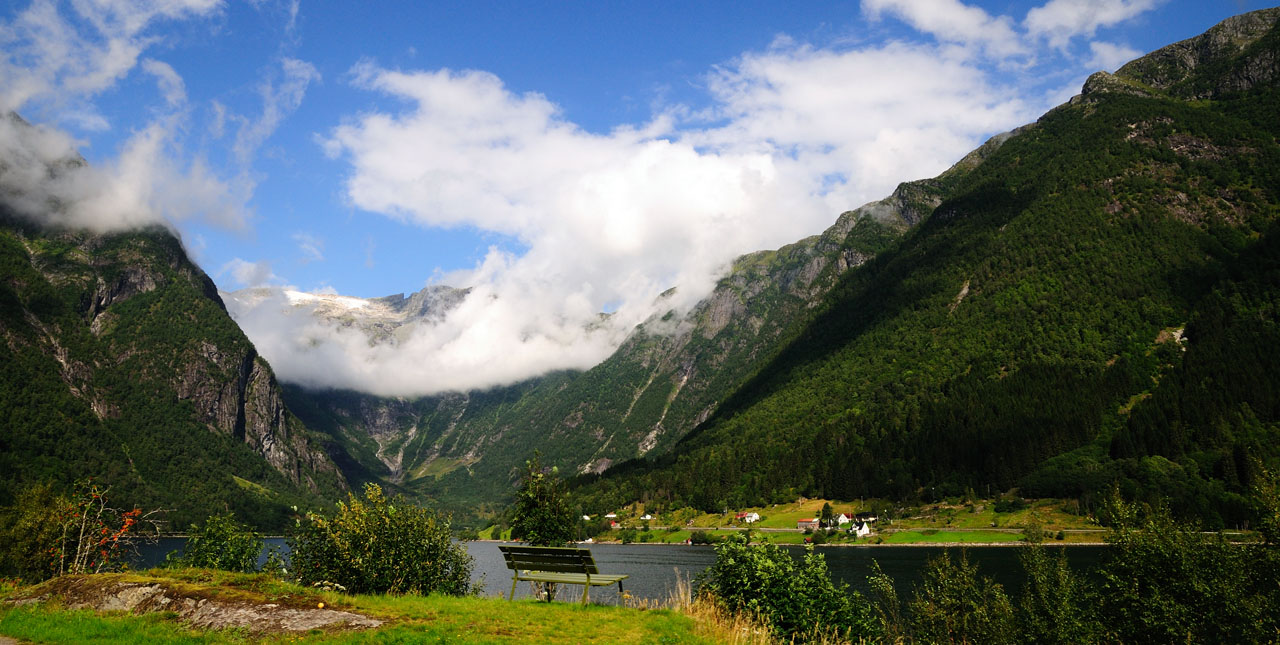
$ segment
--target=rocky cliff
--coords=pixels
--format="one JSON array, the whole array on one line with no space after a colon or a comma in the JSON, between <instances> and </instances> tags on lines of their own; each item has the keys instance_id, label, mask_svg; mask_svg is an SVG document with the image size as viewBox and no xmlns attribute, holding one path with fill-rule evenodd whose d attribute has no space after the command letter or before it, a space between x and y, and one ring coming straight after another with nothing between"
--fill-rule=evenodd
<instances>
[{"instance_id":1,"label":"rocky cliff","mask_svg":"<svg viewBox=\"0 0 1280 645\"><path fill-rule=\"evenodd\" d=\"M103 477L141 499L163 503L194 494L203 500L182 499L184 505L206 507L228 495L246 506L279 505L288 497L328 496L345 487L342 476L321 445L285 407L274 373L227 314L210 278L189 260L178 239L165 228L105 235L81 231L48 229L8 216L0 224L0 291L5 311L0 324L5 414L6 488L40 478ZM182 492L180 481L202 481ZM58 376L57 382L43 377L45 368Z\"/></svg>"}]
</instances>

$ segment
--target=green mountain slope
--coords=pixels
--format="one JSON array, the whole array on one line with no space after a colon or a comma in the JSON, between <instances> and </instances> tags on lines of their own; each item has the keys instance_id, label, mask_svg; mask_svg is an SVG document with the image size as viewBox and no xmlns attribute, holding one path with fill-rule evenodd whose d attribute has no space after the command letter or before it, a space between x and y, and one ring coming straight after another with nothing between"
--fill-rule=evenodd
<instances>
[{"instance_id":1,"label":"green mountain slope","mask_svg":"<svg viewBox=\"0 0 1280 645\"><path fill-rule=\"evenodd\" d=\"M1136 494L1175 495L1179 511L1229 523L1244 519L1237 497L1254 457L1273 462L1280 455L1279 372L1274 370L1277 286L1273 266L1280 183L1276 9L1230 19L1206 34L1089 80L1082 95L1011 138L947 192L941 204L896 246L843 277L804 332L668 455L623 465L579 482L583 498L600 509L637 499L709 509L814 496L934 496L991 486L1001 490L1021 484L1042 494L1088 495L1116 480Z\"/></svg>"},{"instance_id":2,"label":"green mountain slope","mask_svg":"<svg viewBox=\"0 0 1280 645\"><path fill-rule=\"evenodd\" d=\"M466 514L499 509L511 493L521 467L537 448L545 460L571 472L601 472L612 464L641 456L665 453L707 417L761 366L797 335L843 272L862 264L890 245L938 204L941 195L997 149L1008 136L1002 134L937 178L901 184L890 197L843 214L828 231L776 250L743 255L711 294L685 315L670 312L641 324L612 356L589 371L556 373L504 388L415 399L389 399L354 392L312 391L287 385L286 400L308 426L328 433L344 455L339 461L349 479L384 481Z\"/></svg>"},{"instance_id":3,"label":"green mountain slope","mask_svg":"<svg viewBox=\"0 0 1280 645\"><path fill-rule=\"evenodd\" d=\"M167 517L177 529L228 507L259 527L281 527L292 504L310 505L336 496L346 486L341 474L303 425L285 407L273 373L225 310L210 279L188 259L178 240L165 229L107 235L76 231L49 231L7 215L0 219L0 447L0 504L27 482L52 481L64 484L89 475L113 487L113 502L174 509Z\"/></svg>"}]
</instances>

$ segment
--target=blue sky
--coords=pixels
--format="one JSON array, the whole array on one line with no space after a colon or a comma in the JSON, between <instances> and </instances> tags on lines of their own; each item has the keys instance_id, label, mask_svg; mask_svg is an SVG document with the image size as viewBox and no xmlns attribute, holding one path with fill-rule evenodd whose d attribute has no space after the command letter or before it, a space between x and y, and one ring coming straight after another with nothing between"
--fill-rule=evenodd
<instances>
[{"instance_id":1,"label":"blue sky","mask_svg":"<svg viewBox=\"0 0 1280 645\"><path fill-rule=\"evenodd\" d=\"M881 0L800 3L422 2L332 3L281 1L170 0L140 6L119 0L12 3L0 11L0 105L41 126L38 141L7 142L9 156L74 147L94 166L85 179L40 187L71 204L62 221L107 230L166 220L180 231L192 255L225 291L259 285L369 297L417 290L429 283L474 287L504 310L476 306L447 333L430 341L420 359L478 373L498 356L529 355L517 368L455 384L415 385L409 392L507 382L553 368L588 366L608 354L630 327L652 313L655 294L679 285L686 305L706 294L733 256L818 234L841 212L887 195L899 181L935 175L988 137L1029 121L1077 91L1084 78L1265 3L1229 0L1046 0L1042 3ZM612 333L585 343L576 332L601 310L618 312ZM439 353L469 347L468 359L453 362Z\"/></svg>"}]
</instances>

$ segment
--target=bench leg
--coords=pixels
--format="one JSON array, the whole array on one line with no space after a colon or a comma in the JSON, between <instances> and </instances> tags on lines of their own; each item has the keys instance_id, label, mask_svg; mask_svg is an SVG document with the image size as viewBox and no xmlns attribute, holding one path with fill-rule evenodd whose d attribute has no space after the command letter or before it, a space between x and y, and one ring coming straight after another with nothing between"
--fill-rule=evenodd
<instances>
[{"instance_id":1,"label":"bench leg","mask_svg":"<svg viewBox=\"0 0 1280 645\"><path fill-rule=\"evenodd\" d=\"M582 604L584 605L588 604L589 590L591 586L589 583L584 585L584 591L583 595Z\"/></svg>"},{"instance_id":2,"label":"bench leg","mask_svg":"<svg viewBox=\"0 0 1280 645\"><path fill-rule=\"evenodd\" d=\"M518 576L513 576L513 582L509 598L509 602L514 600L514 594L518 581Z\"/></svg>"},{"instance_id":3,"label":"bench leg","mask_svg":"<svg viewBox=\"0 0 1280 645\"><path fill-rule=\"evenodd\" d=\"M624 592L623 591L622 581L620 579L617 584L618 584L618 605L621 606L623 605Z\"/></svg>"}]
</instances>

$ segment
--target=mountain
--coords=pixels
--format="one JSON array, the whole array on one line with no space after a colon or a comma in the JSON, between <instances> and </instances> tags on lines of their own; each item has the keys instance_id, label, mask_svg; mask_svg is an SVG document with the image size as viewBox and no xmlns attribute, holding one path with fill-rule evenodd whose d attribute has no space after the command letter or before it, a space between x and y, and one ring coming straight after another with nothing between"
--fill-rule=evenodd
<instances>
[{"instance_id":1,"label":"mountain","mask_svg":"<svg viewBox=\"0 0 1280 645\"><path fill-rule=\"evenodd\" d=\"M828 231L776 250L756 252L739 258L711 294L685 315L671 310L636 327L619 349L601 364L584 372L560 372L506 387L417 398L390 398L350 391L314 390L291 384L285 386L287 404L311 427L331 435L346 476L354 481L382 481L464 513L499 505L510 493L519 469L537 446L546 460L572 472L597 473L618 462L650 454L663 454L719 407L761 364L794 337L841 275L875 256L936 207L942 194L994 152L1009 135L1000 135L936 178L903 183L888 198L842 214ZM340 296L287 293L280 303L293 315L309 315L327 323L361 328L376 342L390 342L411 325L431 324L466 292L431 286L418 294L366 300ZM233 313L275 296L275 290L250 289L226 294ZM423 308L411 303L443 303Z\"/></svg>"},{"instance_id":2,"label":"mountain","mask_svg":"<svg viewBox=\"0 0 1280 645\"><path fill-rule=\"evenodd\" d=\"M1134 498L1171 498L1174 511L1218 526L1248 521L1244 498L1259 465L1280 466L1280 227L1279 8L1232 17L1199 37L1175 44L1087 81L1081 95L1020 130L939 195L937 206L897 242L841 276L797 334L670 451L578 479L577 495L596 511L643 498L654 504L708 509L791 500L797 496L925 498L1018 487L1028 494L1076 497L1084 507L1113 484Z\"/></svg>"},{"instance_id":3,"label":"mountain","mask_svg":"<svg viewBox=\"0 0 1280 645\"><path fill-rule=\"evenodd\" d=\"M287 409L274 373L228 314L210 278L189 260L179 240L165 227L111 234L42 227L7 211L0 214L0 420L0 498L9 499L19 486L38 481L70 482L88 475L111 487L113 502L171 509L168 518L178 529L227 508L264 529L284 526L292 505L314 506L346 489L342 474L323 449L324 436L315 436Z\"/></svg>"}]
</instances>

